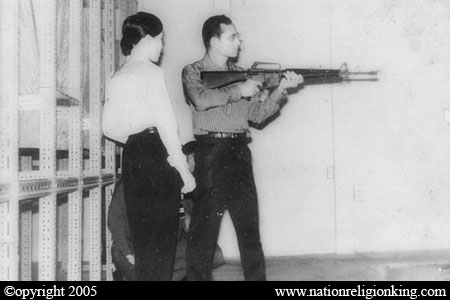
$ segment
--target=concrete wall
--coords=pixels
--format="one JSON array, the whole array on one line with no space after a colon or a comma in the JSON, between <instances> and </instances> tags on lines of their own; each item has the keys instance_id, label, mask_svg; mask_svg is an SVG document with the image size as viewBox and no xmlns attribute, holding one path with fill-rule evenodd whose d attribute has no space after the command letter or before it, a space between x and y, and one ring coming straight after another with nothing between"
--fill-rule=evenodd
<instances>
[{"instance_id":1,"label":"concrete wall","mask_svg":"<svg viewBox=\"0 0 450 300\"><path fill-rule=\"evenodd\" d=\"M240 66L249 67L253 61L279 62L285 67L339 68L345 61L352 70L379 70L379 82L359 82L330 85L307 86L290 97L280 116L262 130L253 130L254 168L260 202L262 245L267 256L407 250L450 248L450 130L442 112L450 107L450 51L450 2L443 0L383 0L369 1L345 0L341 1L321 0L200 0L193 1L171 0L140 0L138 9L154 13L162 19L165 27L165 53L162 64L180 125L180 132L183 142L192 139L190 114L183 96L180 74L183 66L201 58L204 53L201 37L201 27L206 17L223 12L231 17L241 33L244 44L240 59ZM219 242L228 258L239 257L231 220L225 216Z\"/></svg>"}]
</instances>

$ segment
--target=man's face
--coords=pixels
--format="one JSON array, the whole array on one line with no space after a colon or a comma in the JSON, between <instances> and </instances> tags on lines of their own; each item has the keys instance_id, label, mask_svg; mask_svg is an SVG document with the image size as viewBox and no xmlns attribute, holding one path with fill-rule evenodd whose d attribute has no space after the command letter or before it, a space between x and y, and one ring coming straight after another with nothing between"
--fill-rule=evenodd
<instances>
[{"instance_id":1,"label":"man's face","mask_svg":"<svg viewBox=\"0 0 450 300\"><path fill-rule=\"evenodd\" d=\"M239 38L239 34L234 24L224 25L226 24L221 24L222 33L219 38L214 37L212 40L212 45L218 52L227 57L235 57L238 55L239 47L241 43Z\"/></svg>"}]
</instances>

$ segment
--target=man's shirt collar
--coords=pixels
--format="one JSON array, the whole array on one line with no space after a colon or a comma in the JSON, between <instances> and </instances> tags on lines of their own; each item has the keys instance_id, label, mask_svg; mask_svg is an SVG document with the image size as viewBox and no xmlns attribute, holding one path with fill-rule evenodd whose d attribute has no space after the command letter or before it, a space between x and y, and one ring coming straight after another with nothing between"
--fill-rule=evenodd
<instances>
[{"instance_id":1,"label":"man's shirt collar","mask_svg":"<svg viewBox=\"0 0 450 300\"><path fill-rule=\"evenodd\" d=\"M227 71L232 69L232 64L229 59L228 61L227 59L226 67L222 67L217 65L211 58L207 52L202 60L202 61L205 67L205 69L208 69L220 71Z\"/></svg>"}]
</instances>

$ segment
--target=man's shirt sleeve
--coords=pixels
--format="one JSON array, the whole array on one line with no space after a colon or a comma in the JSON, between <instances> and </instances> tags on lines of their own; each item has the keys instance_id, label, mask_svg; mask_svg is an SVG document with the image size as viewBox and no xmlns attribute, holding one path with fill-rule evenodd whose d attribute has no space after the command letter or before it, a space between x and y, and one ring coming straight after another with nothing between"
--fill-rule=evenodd
<instances>
[{"instance_id":1,"label":"man's shirt sleeve","mask_svg":"<svg viewBox=\"0 0 450 300\"><path fill-rule=\"evenodd\" d=\"M241 100L240 91L237 86L226 87L217 89L208 89L203 83L200 76L200 69L194 64L185 67L182 72L182 78L184 89L190 103L194 106L196 110L201 111L220 106L224 106L231 102L236 102Z\"/></svg>"}]
</instances>

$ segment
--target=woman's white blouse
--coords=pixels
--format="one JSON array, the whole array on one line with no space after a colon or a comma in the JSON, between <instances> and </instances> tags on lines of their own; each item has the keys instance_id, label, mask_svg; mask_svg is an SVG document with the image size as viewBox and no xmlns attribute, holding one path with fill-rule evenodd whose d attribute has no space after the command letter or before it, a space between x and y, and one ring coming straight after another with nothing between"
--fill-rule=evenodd
<instances>
[{"instance_id":1,"label":"woman's white blouse","mask_svg":"<svg viewBox=\"0 0 450 300\"><path fill-rule=\"evenodd\" d=\"M161 139L166 148L169 155L168 162L180 171L185 171L187 167L185 157L182 152L177 129L177 124L165 82L163 71L159 67L148 60L142 59L134 59L129 56L125 64L115 73L107 87L108 93L104 107L103 116L103 131L106 136L121 143L125 144L129 136L133 134L139 133L149 127L157 127Z\"/></svg>"}]
</instances>

